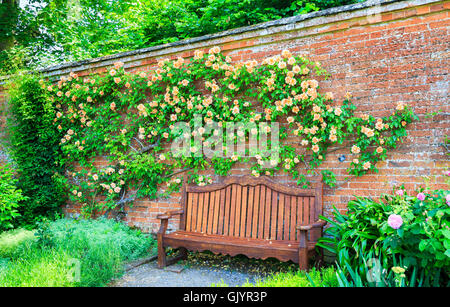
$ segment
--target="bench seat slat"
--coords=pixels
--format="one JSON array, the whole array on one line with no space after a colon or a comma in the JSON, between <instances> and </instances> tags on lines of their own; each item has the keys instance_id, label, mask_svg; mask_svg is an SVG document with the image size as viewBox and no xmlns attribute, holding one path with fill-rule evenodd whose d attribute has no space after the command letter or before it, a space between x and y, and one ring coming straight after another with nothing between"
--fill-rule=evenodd
<instances>
[{"instance_id":1,"label":"bench seat slat","mask_svg":"<svg viewBox=\"0 0 450 307\"><path fill-rule=\"evenodd\" d=\"M225 233L223 231L225 215L225 204L226 190L224 189L220 191L220 201L218 221L218 227L217 231L214 232L217 234L221 234Z\"/></svg>"},{"instance_id":2,"label":"bench seat slat","mask_svg":"<svg viewBox=\"0 0 450 307\"><path fill-rule=\"evenodd\" d=\"M191 230L192 229L191 226L192 217L193 201L193 194L191 193L189 193L187 197L187 207L186 211L187 211L186 215L186 219L185 226L187 230Z\"/></svg>"},{"instance_id":3,"label":"bench seat slat","mask_svg":"<svg viewBox=\"0 0 450 307\"><path fill-rule=\"evenodd\" d=\"M261 186L259 185L254 187L253 206L252 229L251 227L251 238L255 238L257 237L258 229L258 219L260 207L260 192Z\"/></svg>"},{"instance_id":4,"label":"bench seat slat","mask_svg":"<svg viewBox=\"0 0 450 307\"><path fill-rule=\"evenodd\" d=\"M197 214L199 203L198 205L199 198L199 194L195 193L193 194L192 213L191 219L192 219L191 223L191 227L189 230L195 231L196 230L197 220Z\"/></svg>"},{"instance_id":5,"label":"bench seat slat","mask_svg":"<svg viewBox=\"0 0 450 307\"><path fill-rule=\"evenodd\" d=\"M271 209L270 228L270 234L269 239L274 240L276 239L277 224L278 204L278 192L274 191L272 191L272 200Z\"/></svg>"},{"instance_id":6,"label":"bench seat slat","mask_svg":"<svg viewBox=\"0 0 450 307\"><path fill-rule=\"evenodd\" d=\"M245 225L245 232L244 237L249 238L251 237L252 227L252 218L254 217L253 213L254 201L254 193L255 187L248 187L248 194L247 213Z\"/></svg>"},{"instance_id":7,"label":"bench seat slat","mask_svg":"<svg viewBox=\"0 0 450 307\"><path fill-rule=\"evenodd\" d=\"M235 227L236 213L236 209L237 203L236 205L237 191L237 187L236 185L232 185L232 195L230 205L231 211L230 211L229 230L228 235L230 236L234 236Z\"/></svg>"},{"instance_id":8,"label":"bench seat slat","mask_svg":"<svg viewBox=\"0 0 450 307\"><path fill-rule=\"evenodd\" d=\"M290 230L290 221L291 217L290 214L291 196L287 195L285 195L284 206L284 225L283 240L289 240L290 238L290 234L289 236Z\"/></svg>"},{"instance_id":9,"label":"bench seat slat","mask_svg":"<svg viewBox=\"0 0 450 307\"><path fill-rule=\"evenodd\" d=\"M278 207L278 215L276 220L277 222L277 230L276 239L279 240L283 240L283 230L285 218L284 213L284 194L279 194Z\"/></svg>"},{"instance_id":10,"label":"bench seat slat","mask_svg":"<svg viewBox=\"0 0 450 307\"><path fill-rule=\"evenodd\" d=\"M219 221L220 199L221 191L215 191L214 194L214 207L212 217L213 220L211 224L212 226L209 233L214 234L218 233L217 232L218 225Z\"/></svg>"},{"instance_id":11,"label":"bench seat slat","mask_svg":"<svg viewBox=\"0 0 450 307\"><path fill-rule=\"evenodd\" d=\"M223 235L229 235L229 225L230 215L231 207L230 209L231 203L231 186L229 186L226 188L225 199L225 209L224 226Z\"/></svg>"},{"instance_id":12,"label":"bench seat slat","mask_svg":"<svg viewBox=\"0 0 450 307\"><path fill-rule=\"evenodd\" d=\"M234 228L233 236L239 237L240 235L240 230L242 210L242 186L238 185L236 187L236 192L235 209Z\"/></svg>"},{"instance_id":13,"label":"bench seat slat","mask_svg":"<svg viewBox=\"0 0 450 307\"><path fill-rule=\"evenodd\" d=\"M231 244L241 244L249 242L255 242L251 244L253 244L256 246L263 246L267 245L274 246L287 246L286 248L298 249L298 242L294 241L279 240L253 239L249 238L231 237L227 236L193 232L179 230L164 235L165 238L175 238L180 239L187 238L197 240L225 241Z\"/></svg>"},{"instance_id":14,"label":"bench seat slat","mask_svg":"<svg viewBox=\"0 0 450 307\"><path fill-rule=\"evenodd\" d=\"M297 197L291 197L291 215L290 234L290 240L297 240L296 235L297 231L296 230L296 224L298 220L297 217Z\"/></svg>"},{"instance_id":15,"label":"bench seat slat","mask_svg":"<svg viewBox=\"0 0 450 307\"><path fill-rule=\"evenodd\" d=\"M206 233L209 220L208 218L209 214L210 210L209 212L210 193L203 193L204 197L203 202L203 214L202 218L201 231L202 233Z\"/></svg>"},{"instance_id":16,"label":"bench seat slat","mask_svg":"<svg viewBox=\"0 0 450 307\"><path fill-rule=\"evenodd\" d=\"M264 238L264 217L266 209L266 187L263 185L261 185L260 198L259 207L260 205L259 214L259 219L257 231L256 238Z\"/></svg>"},{"instance_id":17,"label":"bench seat slat","mask_svg":"<svg viewBox=\"0 0 450 307\"><path fill-rule=\"evenodd\" d=\"M243 186L242 188L241 207L241 211L240 226L239 237L245 237L246 226L247 218L246 220L247 215L248 205L248 188L247 186Z\"/></svg>"},{"instance_id":18,"label":"bench seat slat","mask_svg":"<svg viewBox=\"0 0 450 307\"><path fill-rule=\"evenodd\" d=\"M199 193L198 196L199 194L198 205L197 203L198 207L196 222L197 221L195 228L195 231L200 232L201 232L202 220L203 215L203 211L204 193Z\"/></svg>"}]
</instances>

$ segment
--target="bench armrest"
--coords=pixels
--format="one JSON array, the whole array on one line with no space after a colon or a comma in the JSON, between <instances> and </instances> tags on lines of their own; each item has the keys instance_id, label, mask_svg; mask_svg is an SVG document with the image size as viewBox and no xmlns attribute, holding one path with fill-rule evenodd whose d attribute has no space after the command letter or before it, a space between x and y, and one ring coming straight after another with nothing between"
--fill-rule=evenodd
<instances>
[{"instance_id":1,"label":"bench armrest","mask_svg":"<svg viewBox=\"0 0 450 307\"><path fill-rule=\"evenodd\" d=\"M173 216L176 215L180 215L184 213L184 211L182 210L171 210L173 211L168 211L162 214L157 215L156 218L159 219L169 219Z\"/></svg>"},{"instance_id":2,"label":"bench armrest","mask_svg":"<svg viewBox=\"0 0 450 307\"><path fill-rule=\"evenodd\" d=\"M321 220L319 220L311 224L305 225L298 225L296 228L301 231L308 231L314 228L320 228L324 227L327 223L328 222Z\"/></svg>"},{"instance_id":3,"label":"bench armrest","mask_svg":"<svg viewBox=\"0 0 450 307\"><path fill-rule=\"evenodd\" d=\"M161 225L159 230L157 234L159 239L157 240L161 240L162 237L161 236L165 234L168 226L168 219L175 215L180 215L184 213L184 211L182 210L170 210L172 211L168 211L162 214L157 215L157 218L161 220Z\"/></svg>"}]
</instances>

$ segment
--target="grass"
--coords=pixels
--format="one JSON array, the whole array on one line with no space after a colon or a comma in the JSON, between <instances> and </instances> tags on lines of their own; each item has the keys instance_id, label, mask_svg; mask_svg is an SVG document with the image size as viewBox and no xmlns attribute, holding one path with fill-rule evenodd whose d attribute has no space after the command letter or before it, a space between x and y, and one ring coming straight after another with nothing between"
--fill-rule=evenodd
<instances>
[{"instance_id":1,"label":"grass","mask_svg":"<svg viewBox=\"0 0 450 307\"><path fill-rule=\"evenodd\" d=\"M266 279L262 279L258 280L255 284L246 283L242 286L247 287L338 287L339 285L337 277L335 267L329 267L319 270L313 269L307 273L303 271L283 272L278 273L270 276Z\"/></svg>"},{"instance_id":2,"label":"grass","mask_svg":"<svg viewBox=\"0 0 450 307\"><path fill-rule=\"evenodd\" d=\"M23 255L21 258L13 259L8 263L6 268L0 272L0 286L5 287L43 287L54 286L65 287L76 286L69 277L69 266L67 265L70 257L62 251L51 249L33 249L31 250L26 250L31 253Z\"/></svg>"},{"instance_id":3,"label":"grass","mask_svg":"<svg viewBox=\"0 0 450 307\"><path fill-rule=\"evenodd\" d=\"M124 262L140 258L155 252L155 241L151 237L120 223L105 219L93 220L76 220L62 219L49 223L43 224L35 233L23 230L17 230L3 233L0 237L0 286L92 286L104 286L114 278L121 275Z\"/></svg>"},{"instance_id":4,"label":"grass","mask_svg":"<svg viewBox=\"0 0 450 307\"><path fill-rule=\"evenodd\" d=\"M247 282L242 285L244 287L338 287L339 283L337 277L335 267L329 267L318 270L314 268L307 273L303 271L297 271L281 272L272 274L266 278L262 278L253 283ZM228 285L222 281L223 282L211 285L215 287L227 287Z\"/></svg>"},{"instance_id":5,"label":"grass","mask_svg":"<svg viewBox=\"0 0 450 307\"><path fill-rule=\"evenodd\" d=\"M11 231L0 233L0 258L9 258L13 256L15 251L17 251L18 247L27 242L31 242L36 240L35 236L33 231L22 229L17 229Z\"/></svg>"}]
</instances>

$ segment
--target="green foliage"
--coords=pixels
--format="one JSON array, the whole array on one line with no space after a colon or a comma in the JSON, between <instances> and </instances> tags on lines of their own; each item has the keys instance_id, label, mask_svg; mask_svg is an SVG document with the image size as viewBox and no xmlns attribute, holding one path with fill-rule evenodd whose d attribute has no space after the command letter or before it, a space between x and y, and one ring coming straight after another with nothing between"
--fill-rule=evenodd
<instances>
[{"instance_id":1,"label":"green foliage","mask_svg":"<svg viewBox=\"0 0 450 307\"><path fill-rule=\"evenodd\" d=\"M6 231L0 234L0 258L12 258L21 245L23 244L32 242L36 240L35 236L33 231L22 229L16 229L14 230Z\"/></svg>"},{"instance_id":2,"label":"green foliage","mask_svg":"<svg viewBox=\"0 0 450 307\"><path fill-rule=\"evenodd\" d=\"M299 271L282 273L278 273L271 276L265 279L259 280L254 284L250 283L246 283L242 286L247 287L337 287L338 285L336 271L333 267L329 267L318 270L314 268L308 272L303 271Z\"/></svg>"},{"instance_id":3,"label":"green foliage","mask_svg":"<svg viewBox=\"0 0 450 307\"><path fill-rule=\"evenodd\" d=\"M7 50L0 51L0 76L7 75L18 72L25 70L30 60L30 49L32 48L27 48L19 46L14 47Z\"/></svg>"},{"instance_id":4,"label":"green foliage","mask_svg":"<svg viewBox=\"0 0 450 307\"><path fill-rule=\"evenodd\" d=\"M15 179L13 175L13 170L9 166L0 164L0 231L13 227L13 220L21 215L18 212L19 202L28 199L22 195L22 191L16 188L17 179Z\"/></svg>"},{"instance_id":5,"label":"green foliage","mask_svg":"<svg viewBox=\"0 0 450 307\"><path fill-rule=\"evenodd\" d=\"M332 171L328 170L323 170L321 173L323 177L323 182L327 185L331 187L334 187L336 184L336 179L335 175Z\"/></svg>"},{"instance_id":6,"label":"green foliage","mask_svg":"<svg viewBox=\"0 0 450 307\"><path fill-rule=\"evenodd\" d=\"M450 209L446 199L450 193L446 190L440 190L429 192L419 190L417 196L409 196L401 188L392 195L383 195L379 202L366 198L359 198L348 203L348 211L346 216L335 209L334 214L334 220L323 218L333 225L325 231L328 236L319 240L319 245L336 253L340 279L343 285L347 284L346 279L350 278L349 285L357 286L364 285L378 286L383 285L422 285L427 286L448 285L448 280L450 264ZM400 227L388 223L388 218L393 215L401 216L403 222Z\"/></svg>"},{"instance_id":7,"label":"green foliage","mask_svg":"<svg viewBox=\"0 0 450 307\"><path fill-rule=\"evenodd\" d=\"M167 194L159 193L158 188L167 183L169 192L175 191L181 185L171 182L176 169L190 171L190 181L202 185L211 183L211 179L199 175L199 171L213 168L218 175L226 176L236 162L249 162L253 176L271 175L280 170L290 175L302 186L309 186L308 178L299 172L300 167L311 173L325 161L329 146L336 146L353 137L355 144L351 150L355 157L348 172L359 177L371 170L376 171L376 163L386 158L386 148L392 148L406 133L405 126L416 118L411 108L400 102L392 116L376 119L368 115L354 116L355 107L351 102L348 94L341 106L334 104L332 93L320 94L318 81L312 78L328 74L319 64L301 56L295 56L285 49L281 55L265 59L261 64L254 60L232 65L231 58L223 55L218 47L212 47L207 54L200 50L195 51L195 56L188 61L180 57L176 60L162 59L154 72L125 73L122 62L116 63L103 74L96 74L81 78L73 72L53 84L41 80L41 88L47 92L56 110L53 126L59 130L61 153L57 160L60 167L67 167L69 177L58 175L58 180L69 192L71 201L81 204L85 214L122 207L138 198L145 197L152 199ZM258 142L263 136L270 140L271 128L257 130L267 122L280 122L290 128L281 127L279 135L280 145L269 143L267 148L248 146L242 156L233 151L214 150L212 156L205 153L206 142L220 147L231 142L235 144L249 142L251 133ZM331 170L323 170L324 181L332 187L337 180ZM237 123L242 124L247 132L227 135L226 130ZM286 140L290 135L297 136L302 148L291 147ZM98 156L108 159L109 167L95 163ZM178 143L186 144L177 154L170 146ZM205 141L204 146L198 142L190 135L201 135ZM272 157L269 148L272 152L278 152L280 157ZM256 112L260 104L263 112ZM213 141L215 131L218 137Z\"/></svg>"},{"instance_id":8,"label":"green foliage","mask_svg":"<svg viewBox=\"0 0 450 307\"><path fill-rule=\"evenodd\" d=\"M1 2L0 3L0 51L6 50L14 45L14 41L13 32L17 26L18 10L19 4L17 0L6 0Z\"/></svg>"},{"instance_id":9,"label":"green foliage","mask_svg":"<svg viewBox=\"0 0 450 307\"><path fill-rule=\"evenodd\" d=\"M0 272L0 287L69 287L74 285L69 278L70 267L67 265L71 257L62 250L34 248L29 247L22 250L23 253L20 258L14 259L8 262L4 268Z\"/></svg>"},{"instance_id":10,"label":"green foliage","mask_svg":"<svg viewBox=\"0 0 450 307\"><path fill-rule=\"evenodd\" d=\"M61 168L56 165L56 156L60 150L58 144L58 133L53 124L53 120L55 112L54 107L48 98L47 92L41 88L36 77L31 75L23 75L16 78L9 83L10 99L7 111L9 139L9 152L14 162L14 166L19 180L17 186L28 200L21 199L18 210L21 215L16 222L21 225L32 225L42 216L53 216L58 211L60 206L64 203L65 199L54 179L55 172L61 172Z\"/></svg>"},{"instance_id":11,"label":"green foliage","mask_svg":"<svg viewBox=\"0 0 450 307\"><path fill-rule=\"evenodd\" d=\"M145 255L148 251L154 247L155 242L150 235L144 234L140 231L131 228L122 223L119 223L112 220L102 218L97 220L83 219L79 220L61 219L50 223L49 228L54 246L57 246L76 253L81 253L86 249L91 249L96 246L99 248L109 246L106 248L117 250L119 257L123 260L134 260Z\"/></svg>"},{"instance_id":12,"label":"green foliage","mask_svg":"<svg viewBox=\"0 0 450 307\"><path fill-rule=\"evenodd\" d=\"M42 223L41 228L37 230L37 238L22 230L7 233L0 236L0 257L10 258L0 270L0 286L102 286L108 283L112 278L117 277L121 274L124 261L133 260L153 252L154 240L150 237L119 223L109 220L71 220L63 219L52 222ZM79 263L79 281L76 269ZM44 233L45 240L41 240Z\"/></svg>"},{"instance_id":13,"label":"green foliage","mask_svg":"<svg viewBox=\"0 0 450 307\"><path fill-rule=\"evenodd\" d=\"M378 275L381 275L381 268L376 266L370 268L366 267L363 275L354 270L348 263L345 263L344 269L337 264L336 276L340 287L371 287L375 286L398 287L420 287L424 286L427 279L424 274L424 271L418 276L418 267L413 267L408 275L405 274L407 266L403 265L402 257L397 261L395 257L393 259L394 266L389 270L382 270L383 277L382 281L376 282L368 282L361 276L373 276L376 281Z\"/></svg>"},{"instance_id":14,"label":"green foliage","mask_svg":"<svg viewBox=\"0 0 450 307\"><path fill-rule=\"evenodd\" d=\"M276 273L264 278L259 279L254 283L247 282L242 285L244 287L335 287L339 286L337 273L335 267L329 267L318 270L314 268L308 272L302 271L293 271ZM228 285L222 281L216 284L212 284L213 287L227 287Z\"/></svg>"}]
</instances>

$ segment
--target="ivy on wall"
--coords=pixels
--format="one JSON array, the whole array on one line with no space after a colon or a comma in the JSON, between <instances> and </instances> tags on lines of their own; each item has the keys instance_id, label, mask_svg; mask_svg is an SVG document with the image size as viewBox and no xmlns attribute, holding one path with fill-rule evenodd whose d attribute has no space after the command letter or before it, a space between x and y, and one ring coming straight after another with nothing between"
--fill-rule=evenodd
<instances>
[{"instance_id":1,"label":"ivy on wall","mask_svg":"<svg viewBox=\"0 0 450 307\"><path fill-rule=\"evenodd\" d=\"M50 93L39 85L39 79L32 75L27 74L18 76L12 79L8 86L10 99L8 103L8 109L4 110L8 116L7 124L9 144L5 145L13 161L15 171L18 177L17 186L25 197L19 200L18 212L20 216L15 219L16 224L33 227L40 217L52 217L60 211L60 207L65 203L64 191L60 187L56 179L60 177L56 176L64 169L59 164L57 159L61 151L59 144L60 134L53 124L54 115L56 111L50 100Z\"/></svg>"},{"instance_id":2,"label":"ivy on wall","mask_svg":"<svg viewBox=\"0 0 450 307\"><path fill-rule=\"evenodd\" d=\"M212 179L198 174L199 170L213 168L218 175L225 176L236 162L248 162L253 176L270 175L281 169L303 186L309 183L306 177L298 170L306 167L311 173L325 161L329 148L348 140L355 140L350 149L352 159L347 173L360 176L370 171L377 171L376 163L386 158L387 149L395 148L400 140L407 135L406 125L417 118L410 107L399 102L391 116L379 118L366 114L355 116L349 94L341 104L335 103L332 93L319 94L319 83L313 76L328 76L320 64L285 50L280 55L268 58L259 63L255 60L234 64L229 57L222 54L219 47L213 47L206 53L198 49L190 60L181 58L160 60L157 70L132 74L123 71L123 63L117 62L103 74L96 74L81 78L75 72L62 78L55 84L40 80L41 87L49 93L55 109L54 124L60 134L61 153L57 162L68 171L60 180L70 192L71 200L81 204L85 214L120 207L142 197L154 198L177 191L181 185L180 172L189 171L191 181L201 185L212 183ZM279 156L275 162L263 152L241 156L228 152L224 158L219 149L213 157L195 154L203 150L192 138L199 135L205 141L215 132L204 129L214 122L223 128L230 122L242 123L281 122ZM175 128L177 122L186 122L193 131L184 136L191 146L185 155L177 156L168 148L173 141L179 139L181 132ZM325 183L333 187L335 179L332 170L322 171ZM249 138L248 134L239 132L231 137L235 143ZM258 139L271 133L269 129L253 132ZM109 160L108 165L100 166L94 161L101 156ZM164 183L168 184L164 193L158 192L158 186ZM298 139L297 145L286 142L289 136ZM196 121L197 115L202 115L201 126ZM224 143L231 134L222 136Z\"/></svg>"}]
</instances>

